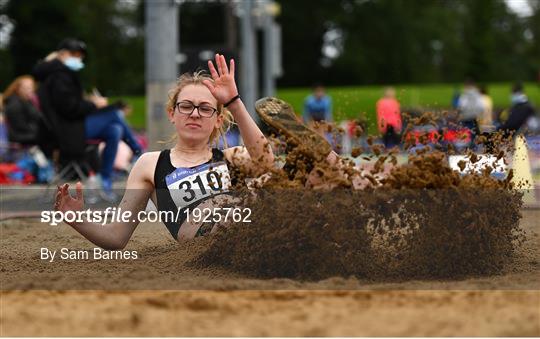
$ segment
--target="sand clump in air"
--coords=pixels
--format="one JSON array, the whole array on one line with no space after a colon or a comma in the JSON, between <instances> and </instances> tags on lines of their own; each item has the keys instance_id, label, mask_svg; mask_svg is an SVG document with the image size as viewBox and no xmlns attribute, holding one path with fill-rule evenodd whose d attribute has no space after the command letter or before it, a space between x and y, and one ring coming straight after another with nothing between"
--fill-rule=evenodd
<instances>
[{"instance_id":1,"label":"sand clump in air","mask_svg":"<svg viewBox=\"0 0 540 339\"><path fill-rule=\"evenodd\" d=\"M272 177L254 191L238 190L242 206L251 208L251 223L233 223L220 229L203 252L193 263L202 266L219 266L260 278L281 277L308 280L314 280L337 276L353 276L370 279L454 278L462 276L496 274L509 261L524 235L519 228L521 201L521 193L513 188L511 171L505 180L497 180L489 174L497 169L488 166L480 172L462 175L448 166L447 156L454 151L450 145L444 153L440 144L423 147L410 155L406 164L397 165L395 150L387 152L368 138L373 159L371 169L360 173L351 161L343 161L339 170L325 162L307 157L299 146L288 151L285 168L273 170ZM490 138L490 152L503 159L510 150L508 139L497 136ZM318 177L321 189L306 188L309 172ZM362 190L354 190L353 185L354 178L363 180L368 186ZM424 115L410 125L433 121L433 115ZM479 158L472 152L468 152L470 162L475 163ZM487 143L485 137L479 137L478 143ZM358 156L362 153L357 148L352 154Z\"/></svg>"}]
</instances>

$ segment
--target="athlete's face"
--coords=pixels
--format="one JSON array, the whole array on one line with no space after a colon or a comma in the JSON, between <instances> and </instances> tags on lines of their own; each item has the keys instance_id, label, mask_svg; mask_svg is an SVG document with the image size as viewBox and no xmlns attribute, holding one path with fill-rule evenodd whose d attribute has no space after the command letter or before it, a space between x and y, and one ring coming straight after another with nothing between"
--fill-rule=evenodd
<instances>
[{"instance_id":1,"label":"athlete's face","mask_svg":"<svg viewBox=\"0 0 540 339\"><path fill-rule=\"evenodd\" d=\"M169 112L169 119L174 124L180 140L201 141L208 142L213 131L221 126L223 120L222 115L218 115L217 108L217 101L210 92L204 85L188 85L182 89L177 98L175 108ZM199 106L199 109L192 107Z\"/></svg>"}]
</instances>

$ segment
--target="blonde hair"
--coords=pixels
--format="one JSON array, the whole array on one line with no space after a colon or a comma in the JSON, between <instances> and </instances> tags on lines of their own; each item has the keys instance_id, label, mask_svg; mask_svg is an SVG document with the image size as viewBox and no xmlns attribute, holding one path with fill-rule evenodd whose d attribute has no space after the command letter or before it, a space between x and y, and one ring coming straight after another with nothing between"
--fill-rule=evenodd
<instances>
[{"instance_id":1,"label":"blonde hair","mask_svg":"<svg viewBox=\"0 0 540 339\"><path fill-rule=\"evenodd\" d=\"M60 54L56 51L54 51L50 53L45 57L44 61L49 62L47 61L52 61L53 59L57 59L59 55Z\"/></svg>"},{"instance_id":2,"label":"blonde hair","mask_svg":"<svg viewBox=\"0 0 540 339\"><path fill-rule=\"evenodd\" d=\"M18 95L17 92L19 89L22 81L26 80L30 80L35 84L34 78L32 76L28 75L22 75L18 77L6 88L6 89L3 94L3 98L4 104L7 99L13 95Z\"/></svg>"},{"instance_id":3,"label":"blonde hair","mask_svg":"<svg viewBox=\"0 0 540 339\"><path fill-rule=\"evenodd\" d=\"M178 96L182 89L189 85L199 85L204 86L203 81L205 80L214 81L210 75L204 71L199 71L192 73L183 73L178 79L175 86L169 91L166 106L167 111L174 111ZM234 123L233 117L230 111L225 108L222 104L218 102L217 107L217 114L223 116L223 122L220 128L215 128L209 138L209 144L215 142L217 144L220 136L222 138L226 148L227 144L225 134ZM170 138L169 142L176 140L176 134Z\"/></svg>"}]
</instances>

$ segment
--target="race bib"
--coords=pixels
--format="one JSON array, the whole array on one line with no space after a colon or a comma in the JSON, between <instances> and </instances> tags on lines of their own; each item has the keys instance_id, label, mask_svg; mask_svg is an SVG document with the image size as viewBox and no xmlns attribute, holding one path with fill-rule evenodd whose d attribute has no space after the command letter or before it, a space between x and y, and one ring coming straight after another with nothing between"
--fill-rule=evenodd
<instances>
[{"instance_id":1,"label":"race bib","mask_svg":"<svg viewBox=\"0 0 540 339\"><path fill-rule=\"evenodd\" d=\"M216 162L202 165L194 168L179 168L165 177L165 181L170 193L172 199L178 208L182 209L190 205L214 195L220 194L229 191L231 184L228 168L225 162Z\"/></svg>"}]
</instances>

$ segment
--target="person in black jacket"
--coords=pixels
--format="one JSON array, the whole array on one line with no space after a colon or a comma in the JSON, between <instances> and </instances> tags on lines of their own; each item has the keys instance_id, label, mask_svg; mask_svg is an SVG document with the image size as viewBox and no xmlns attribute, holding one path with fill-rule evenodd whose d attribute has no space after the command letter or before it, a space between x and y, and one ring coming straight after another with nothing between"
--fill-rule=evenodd
<instances>
[{"instance_id":1,"label":"person in black jacket","mask_svg":"<svg viewBox=\"0 0 540 339\"><path fill-rule=\"evenodd\" d=\"M515 83L512 89L510 113L508 119L501 125L496 130L502 130L507 135L514 133L519 130L522 126L526 124L529 118L535 115L535 110L533 106L528 99L524 91L523 85L520 83Z\"/></svg>"},{"instance_id":2,"label":"person in black jacket","mask_svg":"<svg viewBox=\"0 0 540 339\"><path fill-rule=\"evenodd\" d=\"M40 128L41 114L38 109L35 94L35 84L33 78L27 75L23 75L16 78L8 87L5 91L3 100L4 102L8 134L8 138L10 142L17 143L24 145L35 145L40 143Z\"/></svg>"},{"instance_id":3,"label":"person in black jacket","mask_svg":"<svg viewBox=\"0 0 540 339\"><path fill-rule=\"evenodd\" d=\"M62 156L73 159L81 159L84 155L84 151L87 139L99 139L104 141L106 145L102 157L100 173L104 193L113 199L111 175L119 141L124 140L130 147L135 155L139 155L142 150L118 108L108 105L107 99L99 95L92 95L85 99L83 95L83 88L77 72L85 66L82 61L86 54L86 45L81 41L74 39L65 39L59 45L56 52L44 61L37 64L34 70L34 75L40 83L38 95L43 113L50 130L57 142Z\"/></svg>"}]
</instances>

